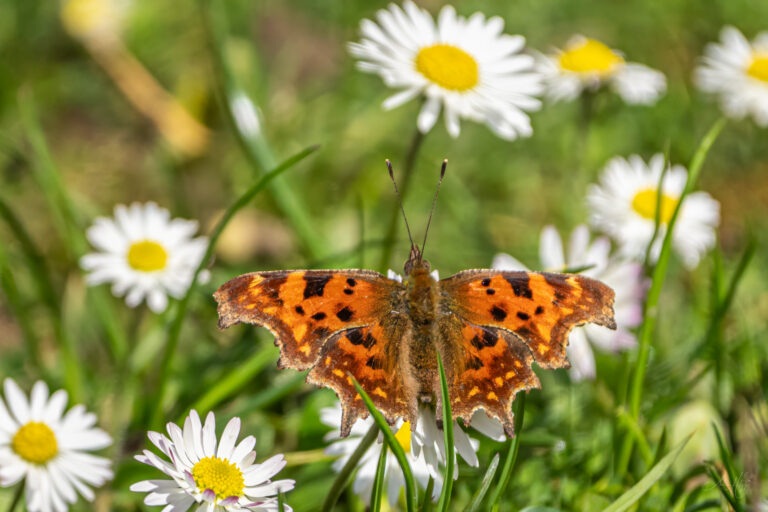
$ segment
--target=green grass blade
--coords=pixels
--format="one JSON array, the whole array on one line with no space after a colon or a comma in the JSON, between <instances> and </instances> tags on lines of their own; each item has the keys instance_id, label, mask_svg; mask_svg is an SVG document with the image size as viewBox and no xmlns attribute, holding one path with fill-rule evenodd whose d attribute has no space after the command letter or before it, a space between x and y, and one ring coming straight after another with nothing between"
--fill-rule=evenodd
<instances>
[{"instance_id":1,"label":"green grass blade","mask_svg":"<svg viewBox=\"0 0 768 512\"><path fill-rule=\"evenodd\" d=\"M376 440L379 430L378 425L372 425L355 450L350 456L338 475L328 492L321 508L321 512L330 512L332 511L348 480L356 468L359 462L370 447Z\"/></svg>"},{"instance_id":2,"label":"green grass blade","mask_svg":"<svg viewBox=\"0 0 768 512\"><path fill-rule=\"evenodd\" d=\"M171 366L181 330L191 296L196 287L199 275L208 264L212 256L216 245L224 229L237 212L247 205L274 179L316 151L319 146L311 146L289 158L263 177L259 181L243 194L228 208L211 233L206 251L194 273L188 289L178 305L175 316L169 328L167 340L160 365L159 381L153 399L149 403L154 405L151 417L150 426L157 429L161 427L164 413L163 404L167 383L170 376Z\"/></svg>"},{"instance_id":3,"label":"green grass blade","mask_svg":"<svg viewBox=\"0 0 768 512\"><path fill-rule=\"evenodd\" d=\"M454 468L456 461L453 430L453 420L447 382L444 368L440 353L436 352L441 387L442 413L444 439L446 458L444 472L444 482L438 502L437 511L442 512L447 511L450 504L450 500L453 483Z\"/></svg>"},{"instance_id":4,"label":"green grass blade","mask_svg":"<svg viewBox=\"0 0 768 512\"><path fill-rule=\"evenodd\" d=\"M424 493L422 505L420 511L423 512L431 512L433 505L432 496L434 489L435 480L430 474Z\"/></svg>"},{"instance_id":5,"label":"green grass blade","mask_svg":"<svg viewBox=\"0 0 768 512\"><path fill-rule=\"evenodd\" d=\"M697 181L707 154L725 125L725 119L722 118L715 123L702 140L694 155L689 166L687 181L668 223L657 264L653 268L651 284L649 289L644 307L644 318L640 329L637 360L631 383L629 401L629 414L636 422L639 418L640 406L646 369L650 352L650 348L658 314L658 303L669 263L672 246L672 239L676 222L684 200ZM624 475L627 469L632 450L634 436L628 431L624 438L617 466L617 471L620 476Z\"/></svg>"},{"instance_id":6,"label":"green grass blade","mask_svg":"<svg viewBox=\"0 0 768 512\"><path fill-rule=\"evenodd\" d=\"M486 471L480 486L474 495L469 505L465 508L465 512L476 512L479 508L487 492L499 466L500 457L498 453L496 453L493 458Z\"/></svg>"},{"instance_id":7,"label":"green grass blade","mask_svg":"<svg viewBox=\"0 0 768 512\"><path fill-rule=\"evenodd\" d=\"M720 477L717 473L711 466L707 465L706 470L708 475L712 481L716 486L722 495L730 505L735 511L739 512L743 510L739 503L735 499L735 498L731 493L729 489L725 486Z\"/></svg>"},{"instance_id":8,"label":"green grass blade","mask_svg":"<svg viewBox=\"0 0 768 512\"><path fill-rule=\"evenodd\" d=\"M690 434L680 443L675 447L647 472L648 473L610 505L602 511L604 512L622 512L628 509L635 503L666 473L678 456L693 434Z\"/></svg>"},{"instance_id":9,"label":"green grass blade","mask_svg":"<svg viewBox=\"0 0 768 512\"><path fill-rule=\"evenodd\" d=\"M379 512L381 508L381 504L383 496L384 484L384 479L386 470L387 452L388 454L386 442L382 447L377 465L371 496L370 508L370 512Z\"/></svg>"},{"instance_id":10,"label":"green grass blade","mask_svg":"<svg viewBox=\"0 0 768 512\"><path fill-rule=\"evenodd\" d=\"M514 421L515 437L507 441L507 450L501 474L497 485L490 496L488 502L491 508L497 506L504 491L508 486L519 449L520 439L524 418L524 414L526 397L526 393L519 393L516 397L515 402Z\"/></svg>"},{"instance_id":11,"label":"green grass blade","mask_svg":"<svg viewBox=\"0 0 768 512\"><path fill-rule=\"evenodd\" d=\"M717 425L713 421L712 427L715 432L721 459L727 473L732 490L732 495L735 502L740 505L735 509L738 511L742 510L740 497L734 465L730 452L726 446L721 433Z\"/></svg>"},{"instance_id":12,"label":"green grass blade","mask_svg":"<svg viewBox=\"0 0 768 512\"><path fill-rule=\"evenodd\" d=\"M278 512L285 512L285 504L284 495L282 492L278 492L277 499L277 504Z\"/></svg>"},{"instance_id":13,"label":"green grass blade","mask_svg":"<svg viewBox=\"0 0 768 512\"><path fill-rule=\"evenodd\" d=\"M405 482L405 488L406 508L407 512L415 512L416 487L414 477L404 451L381 412L376 408L371 399L353 376L352 378L356 389L360 395L379 429L383 433L384 438L398 461L402 471Z\"/></svg>"}]
</instances>

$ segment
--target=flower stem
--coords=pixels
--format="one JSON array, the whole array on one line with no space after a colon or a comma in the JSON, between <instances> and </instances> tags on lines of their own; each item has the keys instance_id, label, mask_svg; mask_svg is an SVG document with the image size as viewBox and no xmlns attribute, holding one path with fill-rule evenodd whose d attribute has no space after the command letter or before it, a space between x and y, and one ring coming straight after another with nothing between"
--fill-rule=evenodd
<instances>
[{"instance_id":1,"label":"flower stem","mask_svg":"<svg viewBox=\"0 0 768 512\"><path fill-rule=\"evenodd\" d=\"M379 430L378 426L374 423L366 434L362 439L360 443L342 468L333 484L328 492L321 508L322 512L330 512L333 508L341 493L346 485L347 481L352 473L357 467L360 460L377 438Z\"/></svg>"},{"instance_id":2,"label":"flower stem","mask_svg":"<svg viewBox=\"0 0 768 512\"><path fill-rule=\"evenodd\" d=\"M725 119L721 118L710 129L702 140L693 157L689 166L687 181L668 223L657 264L653 269L651 284L644 307L644 319L640 329L638 353L629 393L629 418L637 424L639 417L644 379L650 354L651 344L654 333L659 310L658 303L670 258L673 232L684 200L695 184L699 175L704 161L709 150L724 127ZM626 473L632 451L635 436L632 432L626 431L617 466L617 476L622 477Z\"/></svg>"},{"instance_id":3,"label":"flower stem","mask_svg":"<svg viewBox=\"0 0 768 512\"><path fill-rule=\"evenodd\" d=\"M23 479L18 485L13 498L7 511L8 512L14 512L20 502L23 493L24 485Z\"/></svg>"},{"instance_id":4,"label":"flower stem","mask_svg":"<svg viewBox=\"0 0 768 512\"><path fill-rule=\"evenodd\" d=\"M424 139L425 135L416 129L409 145L403 164L401 181L399 185L400 195L400 200L404 202L410 187L415 161ZM400 222L398 218L400 214L399 201L394 201L391 209L387 231L384 240L384 244L378 268L379 271L386 272L388 268L397 232L397 228Z\"/></svg>"}]
</instances>

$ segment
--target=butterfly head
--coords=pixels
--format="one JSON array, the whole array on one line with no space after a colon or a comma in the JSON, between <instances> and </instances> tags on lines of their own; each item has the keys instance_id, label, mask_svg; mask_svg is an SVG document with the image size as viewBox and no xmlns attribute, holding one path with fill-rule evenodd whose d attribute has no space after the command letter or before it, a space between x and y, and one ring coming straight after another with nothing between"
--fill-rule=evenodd
<instances>
[{"instance_id":1,"label":"butterfly head","mask_svg":"<svg viewBox=\"0 0 768 512\"><path fill-rule=\"evenodd\" d=\"M414 271L421 272L428 274L430 271L430 265L428 261L423 258L422 250L414 244L411 248L410 254L408 259L404 265L404 272L405 276L411 275Z\"/></svg>"}]
</instances>

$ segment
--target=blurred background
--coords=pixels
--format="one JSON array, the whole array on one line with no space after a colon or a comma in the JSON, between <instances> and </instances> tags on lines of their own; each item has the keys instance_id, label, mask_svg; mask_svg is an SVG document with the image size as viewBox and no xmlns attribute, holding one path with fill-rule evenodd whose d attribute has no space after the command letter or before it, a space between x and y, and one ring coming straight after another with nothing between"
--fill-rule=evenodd
<instances>
[{"instance_id":1,"label":"blurred background","mask_svg":"<svg viewBox=\"0 0 768 512\"><path fill-rule=\"evenodd\" d=\"M116 460L116 479L97 501L98 510L140 510L141 496L127 492L128 484L154 473L130 459L146 442L143 414L172 311L156 316L142 306L132 311L105 293L129 349L115 362L107 345L108 330L94 320L94 300L76 263L83 250L70 244L38 166L55 166L84 230L97 215L110 215L115 204L154 201L178 217L198 220L207 234L226 208L264 172L306 146L320 144L319 150L280 178L288 199L265 193L235 217L218 245L210 282L198 288L183 328L165 410L174 422L209 389L248 359L254 369L230 396L205 403L224 416L240 415L257 439L258 460L277 452L297 454L283 475L298 480L287 501L297 510L313 510L333 478L322 452L325 428L318 420L318 408L335 402L333 392L310 389L294 371L276 371L277 352L267 332L244 326L218 332L212 291L237 274L260 269L377 267L395 197L383 161L390 157L397 173L415 130L418 101L385 113L380 103L392 93L377 76L356 72L345 43L359 39L359 20L370 17L387 2L239 0L193 2L77 0L67 3L6 0L0 3L0 200L18 219L47 266L67 330L86 369L81 399L117 441L108 454ZM541 228L552 223L563 233L586 221L585 191L611 156L668 152L673 163L687 164L703 135L721 115L715 101L692 88L691 73L706 43L716 40L723 25L735 25L749 38L768 27L768 3L760 0L532 1L499 2L472 0L455 5L461 15L479 11L505 19L505 33L525 35L529 47L546 53L578 33L593 37L668 76L668 92L654 107L626 106L615 94L598 95L587 137L581 132L579 102L548 104L532 115L533 137L510 142L497 138L483 125L464 121L459 139L450 139L441 120L425 139L404 206L417 239L423 233L442 159L450 160L431 230L426 256L443 277L466 268L488 267L497 251L508 252L535 269ZM696 486L696 463L718 455L709 428L713 421L728 432L746 492L755 499L766 494L766 422L768 282L768 132L747 121L729 122L705 162L699 186L722 204L718 249L691 273L674 260L663 294L644 395L647 430L657 437L666 425L671 436L677 423L707 431L678 462L674 478L642 505L658 511ZM606 476L611 463L618 381L628 357L598 353L598 380L572 384L564 371L540 373L543 389L530 394L518 467L507 496L509 510L540 504L571 510L600 510L614 493ZM0 242L29 324L40 344L31 355L17 311L0 294L0 377L9 376L27 388L40 377L55 388L63 383L49 307L42 300L21 242L7 223L0 224ZM750 239L757 240L757 256L747 269L718 342L705 353L691 353L707 328L717 275L729 277ZM455 489L457 510L467 503L492 455L504 445L484 440L479 470L463 466ZM709 374L672 403L653 409L707 361L719 361L719 377ZM237 137L227 104L243 94L244 111L253 141ZM409 250L401 225L389 266L400 272ZM350 490L339 509L364 510ZM444 3L430 0L418 3L435 14ZM248 97L260 115L248 117ZM699 495L718 497L712 484ZM300 203L300 214L284 205ZM11 493L0 490L0 505Z\"/></svg>"}]
</instances>

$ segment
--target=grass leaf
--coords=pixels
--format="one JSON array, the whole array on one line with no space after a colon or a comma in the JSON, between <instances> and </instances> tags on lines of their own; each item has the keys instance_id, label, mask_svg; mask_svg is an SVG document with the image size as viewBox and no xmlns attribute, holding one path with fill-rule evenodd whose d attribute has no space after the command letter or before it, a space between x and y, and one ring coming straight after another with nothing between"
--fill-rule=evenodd
<instances>
[{"instance_id":1,"label":"grass leaf","mask_svg":"<svg viewBox=\"0 0 768 512\"><path fill-rule=\"evenodd\" d=\"M351 377L353 381L354 385L364 402L375 422L378 426L386 441L396 458L402 470L405 483L405 488L406 510L409 512L415 512L416 487L414 477L404 451L381 412L376 408L371 399L355 378Z\"/></svg>"},{"instance_id":2,"label":"grass leaf","mask_svg":"<svg viewBox=\"0 0 768 512\"><path fill-rule=\"evenodd\" d=\"M370 512L379 512L380 510L383 496L384 480L386 470L387 454L388 453L387 445L385 442L382 446L373 483L371 495Z\"/></svg>"},{"instance_id":3,"label":"grass leaf","mask_svg":"<svg viewBox=\"0 0 768 512\"><path fill-rule=\"evenodd\" d=\"M444 479L437 510L441 512L447 511L449 506L453 482L454 469L456 460L455 451L453 429L453 420L447 382L441 355L436 351L441 389L441 398L444 441L446 457L444 472Z\"/></svg>"},{"instance_id":4,"label":"grass leaf","mask_svg":"<svg viewBox=\"0 0 768 512\"><path fill-rule=\"evenodd\" d=\"M678 456L693 434L690 434L680 443L675 447L655 465L637 483L624 493L608 507L603 510L603 512L622 512L628 509L636 502L666 473Z\"/></svg>"},{"instance_id":5,"label":"grass leaf","mask_svg":"<svg viewBox=\"0 0 768 512\"><path fill-rule=\"evenodd\" d=\"M485 473L480 486L474 495L469 505L465 508L465 512L476 512L479 508L484 497L488 490L498 468L500 457L498 453L496 453L490 463Z\"/></svg>"},{"instance_id":6,"label":"grass leaf","mask_svg":"<svg viewBox=\"0 0 768 512\"><path fill-rule=\"evenodd\" d=\"M355 450L350 456L345 464L339 472L334 482L328 491L321 507L321 512L329 512L333 510L335 504L347 483L348 479L357 467L359 462L370 447L376 440L379 430L378 426L374 423L362 439Z\"/></svg>"},{"instance_id":7,"label":"grass leaf","mask_svg":"<svg viewBox=\"0 0 768 512\"><path fill-rule=\"evenodd\" d=\"M519 393L515 399L514 423L515 437L507 441L508 447L500 477L497 485L489 498L489 506L494 507L499 503L502 494L508 485L510 480L519 449L520 439L523 423L526 397L526 393Z\"/></svg>"}]
</instances>

